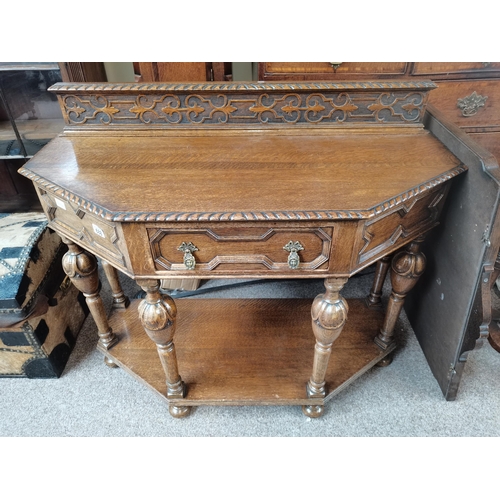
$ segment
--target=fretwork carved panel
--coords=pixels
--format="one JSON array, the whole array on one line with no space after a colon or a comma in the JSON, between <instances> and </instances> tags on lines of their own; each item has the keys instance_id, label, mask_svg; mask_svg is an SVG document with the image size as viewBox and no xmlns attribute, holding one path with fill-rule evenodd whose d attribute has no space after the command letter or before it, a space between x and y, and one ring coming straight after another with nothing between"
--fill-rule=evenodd
<instances>
[{"instance_id":1,"label":"fretwork carved panel","mask_svg":"<svg viewBox=\"0 0 500 500\"><path fill-rule=\"evenodd\" d=\"M159 125L163 127L239 125L337 125L345 123L384 124L399 123L420 124L423 117L428 91L434 85L428 82L414 82L404 85L397 83L365 83L267 84L161 84L117 86L107 84L82 86L72 85L55 85L51 89L58 92L62 110L67 124L73 126L87 125L100 126L128 125L132 126ZM134 95L127 94L134 89Z\"/></svg>"}]
</instances>

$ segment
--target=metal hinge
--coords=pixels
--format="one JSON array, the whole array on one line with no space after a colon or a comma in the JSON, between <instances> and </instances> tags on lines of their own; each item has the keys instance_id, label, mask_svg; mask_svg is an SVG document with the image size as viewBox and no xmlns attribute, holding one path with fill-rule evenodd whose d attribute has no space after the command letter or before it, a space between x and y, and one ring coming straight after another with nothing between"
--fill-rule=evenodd
<instances>
[{"instance_id":1,"label":"metal hinge","mask_svg":"<svg viewBox=\"0 0 500 500\"><path fill-rule=\"evenodd\" d=\"M489 225L487 225L485 230L483 233L481 240L487 247L489 247L491 246L491 242L489 238Z\"/></svg>"},{"instance_id":2,"label":"metal hinge","mask_svg":"<svg viewBox=\"0 0 500 500\"><path fill-rule=\"evenodd\" d=\"M449 367L447 379L450 381L453 379L456 374L456 372L455 368L453 364L450 364L450 367Z\"/></svg>"}]
</instances>

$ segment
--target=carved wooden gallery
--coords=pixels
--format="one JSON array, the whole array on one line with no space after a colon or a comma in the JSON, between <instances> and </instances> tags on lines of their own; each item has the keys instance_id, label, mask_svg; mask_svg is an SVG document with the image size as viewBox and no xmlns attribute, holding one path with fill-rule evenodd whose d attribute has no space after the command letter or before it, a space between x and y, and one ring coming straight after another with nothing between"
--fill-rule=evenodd
<instances>
[{"instance_id":1,"label":"carved wooden gallery","mask_svg":"<svg viewBox=\"0 0 500 500\"><path fill-rule=\"evenodd\" d=\"M490 156L427 102L436 85L428 80L364 82L208 83L192 84L55 84L50 90L57 94L66 128L19 171L33 181L50 225L70 248L63 258L63 269L85 298L99 330L98 346L109 366L119 365L164 398L173 417L185 417L194 405L300 405L307 416L320 417L327 401L374 365L387 365L397 344L395 325L406 298L415 331L424 345L428 328L441 328L443 311L428 312L439 305L433 272L458 253L442 233L454 224L459 210L454 206L472 181L482 183L487 202L498 203L498 168ZM314 299L174 299L160 291L160 279L188 277L203 279L324 279L325 291ZM465 345L475 334L469 332L472 303L488 296L494 274L495 248L500 246L498 222L490 217L488 228L469 250L476 268L461 282L467 304L461 326L453 325L456 344ZM344 300L341 290L350 277L374 264L374 282L365 299ZM101 259L116 301L108 318L99 295L97 258ZM127 299L121 290L117 270L136 280L146 294L143 299ZM385 309L381 304L382 286L389 270L392 290ZM441 287L457 288L452 275ZM410 293L422 275L419 294ZM445 396L454 398L448 380ZM480 336L482 317L474 331ZM439 231L425 242L428 232ZM432 261L427 278L426 263Z\"/></svg>"}]
</instances>

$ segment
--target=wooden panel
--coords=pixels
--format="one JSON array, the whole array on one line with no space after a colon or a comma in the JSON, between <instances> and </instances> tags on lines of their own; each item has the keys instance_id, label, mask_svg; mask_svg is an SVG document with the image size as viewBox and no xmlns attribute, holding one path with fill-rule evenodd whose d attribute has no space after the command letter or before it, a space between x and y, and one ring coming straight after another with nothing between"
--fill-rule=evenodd
<instances>
[{"instance_id":1,"label":"wooden panel","mask_svg":"<svg viewBox=\"0 0 500 500\"><path fill-rule=\"evenodd\" d=\"M416 62L413 67L412 74L417 75L435 75L437 78L447 76L467 75L471 77L481 77L486 74L500 74L500 62Z\"/></svg>"},{"instance_id":2,"label":"wooden panel","mask_svg":"<svg viewBox=\"0 0 500 500\"><path fill-rule=\"evenodd\" d=\"M366 223L361 234L361 248L358 255L358 264L374 260L383 254L401 240L411 241L412 237L416 234L429 229L438 223L438 219L445 197L444 189L439 189L425 196L411 200L393 212L375 220Z\"/></svg>"},{"instance_id":3,"label":"wooden panel","mask_svg":"<svg viewBox=\"0 0 500 500\"><path fill-rule=\"evenodd\" d=\"M183 279L162 279L161 281L160 288L163 290L183 290L188 291L197 290L199 286L201 281L200 279L185 278Z\"/></svg>"},{"instance_id":4,"label":"wooden panel","mask_svg":"<svg viewBox=\"0 0 500 500\"><path fill-rule=\"evenodd\" d=\"M186 271L186 267L183 263L184 252L178 249L182 242L191 243L198 249L192 253L196 261L196 273L205 271L213 274L219 272L260 270L264 271L295 272L327 269L331 243L332 228L319 229L286 229L266 227L227 228L215 227L209 229L183 230L152 228L148 230L152 255L157 270ZM298 252L300 263L297 270L290 270L287 261L289 254L283 247L290 241L294 242L299 241L304 249Z\"/></svg>"},{"instance_id":5,"label":"wooden panel","mask_svg":"<svg viewBox=\"0 0 500 500\"><path fill-rule=\"evenodd\" d=\"M188 387L187 397L182 400L168 400L188 405L216 404L221 405L249 404L260 405L311 404L306 397L306 383L311 375L314 351L314 338L311 325L311 310L312 300L302 299L239 300L235 299L181 299L176 301L178 310L176 332L174 337L180 374ZM328 395L342 389L384 357L373 341L382 323L383 311L366 308L362 299L350 299L348 320L340 336L334 344L326 379ZM137 309L139 300L133 300L127 310L114 310L109 324L119 338L119 342L106 354L161 396L166 397L165 376L154 344L146 335L139 321Z\"/></svg>"},{"instance_id":6,"label":"wooden panel","mask_svg":"<svg viewBox=\"0 0 500 500\"><path fill-rule=\"evenodd\" d=\"M422 128L422 120L429 92L437 86L432 81L414 81L296 83L277 85L269 83L237 83L233 84L215 83L200 84L192 83L160 83L146 86L142 84L90 84L86 85L54 84L49 90L56 93L68 128L91 127L93 131L110 132L126 127L132 130L158 129L219 128L288 127L306 127L343 126L347 123L354 125L382 127L392 125Z\"/></svg>"},{"instance_id":7,"label":"wooden panel","mask_svg":"<svg viewBox=\"0 0 500 500\"><path fill-rule=\"evenodd\" d=\"M442 112L451 120L456 124L468 131L480 128L486 130L494 128L500 130L500 86L498 81L472 81L450 82L440 82L438 88L433 91L429 98L429 103L434 104L438 110ZM480 98L486 98L483 105L471 105L467 108L463 110L459 107L459 100L468 99L473 100L473 92ZM464 113L470 115L464 117Z\"/></svg>"},{"instance_id":8,"label":"wooden panel","mask_svg":"<svg viewBox=\"0 0 500 500\"><path fill-rule=\"evenodd\" d=\"M40 188L40 198L45 212L52 228L65 234L70 236L71 239L77 241L106 259L122 268L127 265L123 252L123 243L119 241L119 235L115 224L89 214L73 203L48 193Z\"/></svg>"},{"instance_id":9,"label":"wooden panel","mask_svg":"<svg viewBox=\"0 0 500 500\"><path fill-rule=\"evenodd\" d=\"M107 76L103 62L60 62L58 63L61 73L62 81L69 82L107 82Z\"/></svg>"},{"instance_id":10,"label":"wooden panel","mask_svg":"<svg viewBox=\"0 0 500 500\"><path fill-rule=\"evenodd\" d=\"M201 62L139 62L138 64L141 77L140 82L181 82L188 81L193 82L210 81L211 77L210 73L211 63Z\"/></svg>"},{"instance_id":11,"label":"wooden panel","mask_svg":"<svg viewBox=\"0 0 500 500\"><path fill-rule=\"evenodd\" d=\"M266 62L264 63L259 63L259 80L267 81L280 80L332 80L346 78L370 77L377 78L399 75L401 76L405 74L408 62L344 62L340 63L320 62Z\"/></svg>"},{"instance_id":12,"label":"wooden panel","mask_svg":"<svg viewBox=\"0 0 500 500\"><path fill-rule=\"evenodd\" d=\"M470 133L469 135L473 140L495 156L498 161L500 161L500 132L486 132L482 133Z\"/></svg>"}]
</instances>

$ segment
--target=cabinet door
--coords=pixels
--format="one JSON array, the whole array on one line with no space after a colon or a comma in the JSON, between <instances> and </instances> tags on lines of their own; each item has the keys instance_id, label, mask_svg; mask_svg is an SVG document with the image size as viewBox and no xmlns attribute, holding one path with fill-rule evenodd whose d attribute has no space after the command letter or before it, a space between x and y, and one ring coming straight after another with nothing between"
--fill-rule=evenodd
<instances>
[{"instance_id":1,"label":"cabinet door","mask_svg":"<svg viewBox=\"0 0 500 500\"><path fill-rule=\"evenodd\" d=\"M483 342L488 334L488 326L491 313L491 280L493 268L500 245L500 218L498 212L500 196L500 175L498 166L494 158L457 127L446 122L443 115L429 106L426 118L428 129L450 149L469 169L466 175L456 179L452 185L439 225L429 233L422 248L427 257L427 270L405 300L405 310L430 367L447 400L455 400L468 353Z\"/></svg>"}]
</instances>

